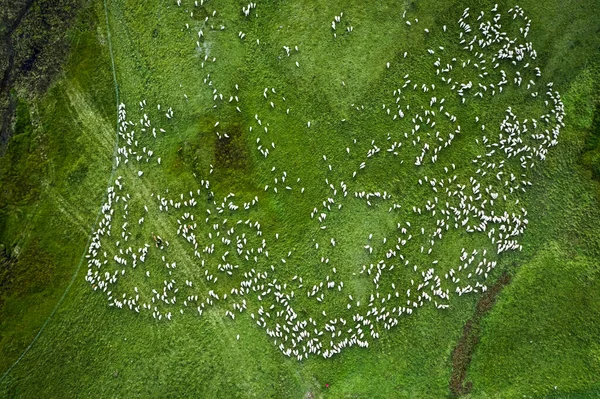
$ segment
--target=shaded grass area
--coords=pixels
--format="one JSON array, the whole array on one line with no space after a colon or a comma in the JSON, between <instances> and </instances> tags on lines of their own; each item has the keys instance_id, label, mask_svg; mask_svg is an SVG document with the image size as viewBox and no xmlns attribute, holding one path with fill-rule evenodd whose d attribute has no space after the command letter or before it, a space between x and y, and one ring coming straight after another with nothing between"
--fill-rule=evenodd
<instances>
[{"instance_id":1,"label":"shaded grass area","mask_svg":"<svg viewBox=\"0 0 600 399\"><path fill-rule=\"evenodd\" d=\"M66 74L43 95L32 101L25 98L18 99L17 116L13 136L0 163L0 242L11 256L10 269L3 269L0 290L0 342L2 342L0 361L4 370L14 361L29 343L62 293L80 257L80 250L86 241L104 189L103 182L110 169L110 156L113 137L112 128L113 112L109 70L104 66L98 68L98 62L105 57L96 32L88 19L95 15L88 9L71 35L73 55L68 62Z\"/></svg>"},{"instance_id":2,"label":"shaded grass area","mask_svg":"<svg viewBox=\"0 0 600 399\"><path fill-rule=\"evenodd\" d=\"M134 107L141 98L192 111L179 113L168 128L172 133L156 146L164 153L165 175L154 186L178 189L207 176L210 163L217 166L213 178L218 195L233 191L249 198L273 179L246 133L256 111L267 117L272 131L285 133L269 160L280 170L286 169L307 182L324 180L321 156L326 152L342 163L343 150L352 138L358 138L361 152L372 135L383 136L389 127L383 117L357 117L347 126L339 121L353 115L352 102L376 109L390 88L385 87L384 60L398 60L404 49L423 49L425 39L418 33L407 34L397 21L405 5L377 3L369 12L361 3L318 2L311 6L277 3L259 5L260 19L239 22L239 3L217 3L227 25L241 24L249 36L248 45L227 38L222 46L212 44L216 58L233 58L232 62L211 71L215 80L231 89L239 81L245 114L221 114L209 108L211 94L201 82L191 40L182 30L183 20L173 5L120 1L109 4L119 79L125 103ZM104 298L90 291L81 273L67 299L31 352L1 385L0 394L10 397L126 396L269 397L394 397L447 397L452 365L452 351L477 307L477 297L463 297L446 313L424 308L366 350L353 348L330 360L314 359L301 363L284 358L250 318L224 319L219 308L200 319L188 316L166 325L108 308ZM528 198L531 222L521 254L506 254L500 261L514 276L513 283L498 298L498 308L481 320L481 343L476 347L467 377L473 384L472 397L497 396L550 395L551 379L565 393L592 394L599 388L593 354L597 352L597 316L588 310L598 308L595 296L581 294L581 281L593 292L597 291L598 228L598 190L577 163L590 127L589 88L599 82L593 73L579 75L591 50L595 48L593 10L598 5L590 0L582 10L579 5L522 3L537 25L531 34L546 66L543 72L564 91L569 122L559 145L537 176ZM102 6L98 4L86 15L94 24L78 27L72 37L75 48L64 78L36 102L19 102L17 132L0 162L3 196L0 205L0 241L16 256L0 313L0 370L6 369L30 341L63 289L82 252L110 170L114 100L104 31ZM303 227L311 206L326 190L316 186L297 204L284 196L262 202L258 211L272 231L298 229L276 251L291 246L298 248L298 265L316 277L321 273L309 262L314 231ZM331 223L351 242L389 221L384 213L356 207ZM439 30L454 4L410 3L425 15L422 23ZM363 36L333 39L327 25L342 8ZM289 101L272 110L261 100L262 89L273 84ZM282 57L281 45L300 44L302 70ZM368 262L365 255L348 248L338 259L353 264ZM217 142L213 125L219 117L232 139ZM363 183L389 178L393 171L378 167ZM292 119L284 119L281 106L292 108ZM545 249L550 239L560 242L560 248ZM314 132L306 133L306 120L313 120ZM565 61L563 54L568 49L577 54ZM537 346L528 346L527 337L536 337ZM270 46L254 46L256 36ZM356 280L356 293L364 292L360 280ZM419 197L419 192L406 190L406 196ZM343 91L341 79L353 90ZM419 59L406 66L423 65ZM581 306L574 310L570 298Z\"/></svg>"},{"instance_id":3,"label":"shaded grass area","mask_svg":"<svg viewBox=\"0 0 600 399\"><path fill-rule=\"evenodd\" d=\"M593 113L591 124L589 127L589 133L586 137L582 155L580 159L583 166L587 169L591 171L592 178L597 181L600 181L600 85L600 62L596 61L586 69L583 75L580 79L583 81L582 86L586 86L586 97L581 96L577 104L578 108L585 109L584 123L588 125L590 118L590 113ZM591 102L593 103L593 107L585 106Z\"/></svg>"}]
</instances>

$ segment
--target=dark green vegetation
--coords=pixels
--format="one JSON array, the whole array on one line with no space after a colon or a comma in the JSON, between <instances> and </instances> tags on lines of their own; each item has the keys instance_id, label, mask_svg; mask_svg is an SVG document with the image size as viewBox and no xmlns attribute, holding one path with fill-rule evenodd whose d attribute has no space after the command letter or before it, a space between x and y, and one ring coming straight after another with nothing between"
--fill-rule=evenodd
<instances>
[{"instance_id":1,"label":"dark green vegetation","mask_svg":"<svg viewBox=\"0 0 600 399\"><path fill-rule=\"evenodd\" d=\"M215 311L202 318L184 317L171 324L158 323L126 312L107 308L105 298L93 292L83 280L83 267L66 299L31 350L0 384L0 395L11 397L130 396L259 397L302 397L306 395L338 397L445 397L451 395L452 353L476 308L477 296L465 296L454 302L447 313L426 307L374 342L368 350L353 348L329 360L311 358L302 364L284 357L247 316L231 321ZM535 173L534 185L527 193L530 226L523 240L524 251L501 256L502 269L513 276L490 312L479 321L479 344L475 347L466 378L472 385L471 397L531 397L564 396L596 397L600 388L600 333L599 328L600 190L597 179L599 101L598 36L600 5L591 0L578 3L521 1L532 22L531 39L539 53L543 77L555 81L566 105L567 120L558 145ZM0 371L7 370L31 341L61 295L78 265L103 195L110 172L116 114L103 5L98 3L86 6L66 37L71 49L63 74L44 93L31 98L16 92L13 136L0 163L0 242L5 248L0 261ZM408 34L398 21L405 4L387 5L322 1L311 5L258 4L259 20L251 27L245 27L277 50L247 51L237 39L214 45L217 58L234 58L213 74L215 82L255 82L241 89L250 100L261 96L262 88L275 84L289 97L290 107L303 113L293 122L271 115L272 128L287 126L290 138L278 144L282 155L300 147L302 152L288 160L274 150L272 158L283 166L295 161L302 181L324 180L319 170L300 162L304 157L316 163L325 146L332 153L346 137L338 121L349 113L347 105L355 102L378 109L378 98L390 91L379 67L398 56L400 41L414 51L424 47L421 33ZM180 30L184 21L174 5L119 1L107 3L122 101L132 108L142 98L175 106L180 111L173 123L177 133L161 141L167 175L181 187L192 181L191 172L206 173L208 163L216 165L215 192L252 192L263 187L271 175L256 168L259 157L242 127L254 114L224 117L210 109L210 93L201 83L196 61L189 58L194 43ZM490 8L493 2L423 2L412 3L423 25L433 30L458 18L463 7ZM302 225L312 200L299 204L301 216L281 212L291 206L282 199L261 204L271 226ZM366 217L356 211L349 218L332 221L332 228L345 229L350 237L387 220L376 211ZM355 27L354 35L333 40L327 24L343 9ZM301 43L303 72L277 59L282 44ZM215 5L228 25L239 24L239 5L215 0ZM381 135L389 128L384 120L364 120L351 128L356 135L368 128ZM228 123L231 140L216 141L212 127L217 118ZM289 240L307 253L312 231L301 231ZM322 141L302 133L308 119L314 120ZM279 36L279 31L296 22L304 28ZM245 107L267 113L269 106L258 101ZM340 89L339 76L353 89L348 94ZM190 98L190 106L183 103L181 82ZM360 257L350 249L339 257ZM383 168L373 179L388 177ZM278 43L289 35L297 35L289 42Z\"/></svg>"},{"instance_id":2,"label":"dark green vegetation","mask_svg":"<svg viewBox=\"0 0 600 399\"><path fill-rule=\"evenodd\" d=\"M597 61L594 62L587 71L588 76L586 76L589 80L585 84L591 84L592 90L590 90L591 99L594 105L592 123L590 127L590 134L586 137L583 152L581 159L583 166L592 172L592 178L597 181L600 181L600 94L600 66ZM588 109L588 112L593 111Z\"/></svg>"},{"instance_id":3,"label":"dark green vegetation","mask_svg":"<svg viewBox=\"0 0 600 399\"><path fill-rule=\"evenodd\" d=\"M68 37L68 28L72 26L78 10L86 7L87 2L81 2L70 0L1 0L0 5L0 154L4 153L7 142L11 134L11 125L15 119L15 110L18 106L17 94L33 101L36 94L41 94L48 88L60 72L70 48L70 41Z\"/></svg>"}]
</instances>

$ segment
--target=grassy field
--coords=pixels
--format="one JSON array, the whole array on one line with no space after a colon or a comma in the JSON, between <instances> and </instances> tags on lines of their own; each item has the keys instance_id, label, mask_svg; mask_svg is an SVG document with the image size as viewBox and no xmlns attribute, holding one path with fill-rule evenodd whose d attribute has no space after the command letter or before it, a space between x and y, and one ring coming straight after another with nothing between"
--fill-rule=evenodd
<instances>
[{"instance_id":1,"label":"grassy field","mask_svg":"<svg viewBox=\"0 0 600 399\"><path fill-rule=\"evenodd\" d=\"M271 295L247 295L248 309L233 320L225 314L235 299L216 301L199 317L194 308L161 304L162 321L155 320L150 311L134 312L109 306L106 295L84 280L88 269L84 254L115 176L132 197L115 205L113 237L101 238L109 259L118 254L122 230L132 234L125 245L140 248L150 243L148 261L126 272L112 288L115 298L139 288L143 303L170 277L179 280L179 303L188 295L229 294L251 268L292 287L294 275L303 276L305 288L296 290L293 306L301 319L315 318L321 329L330 317L351 319L355 308L347 310L349 293L366 308L371 293L394 294L391 283L399 284L403 303L410 279L419 280L435 258L439 276L460 264L461 248L486 250L497 266L477 282L491 285L505 272L512 278L477 325L478 341L465 377L473 385L466 397L596 397L600 392L600 268L599 105L600 71L599 2L520 2L532 25L528 36L538 55L524 75L540 67L539 99L510 84L502 95L462 103L438 78L433 62L440 56L443 64L472 57L459 42L457 21L468 6L474 19L484 9L488 17L494 2L351 2L331 1L259 3L247 18L241 12L246 2L210 0L205 4L109 0L84 7L68 35L72 48L62 76L43 94L32 100L15 90L18 101L14 133L0 162L0 243L5 247L0 272L0 396L6 397L424 397L449 397L453 351L475 309L480 294L452 295L449 309L439 310L427 302L410 316L404 313L390 331L378 324L379 339L369 340L369 348L349 347L329 359L313 355L301 361L286 357L251 316L262 305L278 305ZM524 250L497 253L486 234L451 228L426 257L430 239L419 230L436 231L436 219L425 212L424 205L438 195L417 180L446 177L445 166L465 184L479 167L470 161L482 151L480 117L493 138L510 105L520 119L538 117L543 110L543 86L549 81L561 95L566 115L556 147L523 178L532 182L526 193L504 193L521 204L499 202L491 209L519 213L520 206L527 208L528 229L518 240ZM450 147L441 150L438 163L413 164L422 151L413 138L436 145L428 125L408 139L415 111L427 109L434 94L459 119L458 124L439 114L435 121L445 137L461 125ZM134 148L115 133L118 102L126 105L127 119L138 123L145 113L159 132L156 139L135 127L138 146L153 149L152 161L114 165L114 146ZM199 249L216 244L215 254L201 254L207 265L201 268L190 245L175 233L184 210L159 208L156 193L173 199L201 188L196 214ZM241 268L230 277L216 268L228 248L208 233L215 222L248 236L249 247L258 248L264 238L270 255L258 254L256 263L233 254L228 259ZM323 303L305 294L327 276L345 281L344 291L326 290ZM384 256L401 235L397 222L415 236L401 250L411 265ZM397 266L374 287L372 274L359 272L382 259ZM397 110L395 90L403 86L408 72L412 82L403 92L406 120L391 120ZM482 81L474 67L456 67L455 82ZM373 207L353 195L360 191L390 193L392 200L372 199ZM218 214L218 207L230 191L241 209ZM315 207L327 214L326 224L309 217ZM247 219L260 222L261 237L253 227L234 224ZM163 250L154 247L153 234L170 242ZM397 156L385 150L396 140L403 142ZM520 25L507 18L505 28L514 35ZM344 11L334 37L330 21ZM507 161L506 172L519 171L518 160ZM335 205L326 211L321 202L335 196ZM382 152L366 159L374 141ZM494 173L481 178L482 184L494 184ZM498 10L505 14L513 3L501 3ZM348 185L348 199L342 198L342 181ZM424 95L420 84L437 85ZM205 270L219 277L219 282L205 278ZM169 106L175 111L172 120L164 116ZM177 262L177 269L164 268L164 262ZM110 264L104 270L121 271L121 266ZM506 64L511 79L518 68ZM257 195L258 204L242 209ZM182 285L186 279L194 280L194 288ZM164 320L168 311L175 313L172 321ZM125 216L131 228L120 228ZM210 178L210 191L200 186ZM444 289L457 286L444 280Z\"/></svg>"}]
</instances>

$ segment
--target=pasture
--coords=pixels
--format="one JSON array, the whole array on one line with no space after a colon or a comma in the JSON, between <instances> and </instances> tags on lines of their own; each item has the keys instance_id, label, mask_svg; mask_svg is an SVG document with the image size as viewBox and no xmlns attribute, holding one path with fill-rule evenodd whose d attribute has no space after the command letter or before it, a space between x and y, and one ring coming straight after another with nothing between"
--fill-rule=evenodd
<instances>
[{"instance_id":1,"label":"pasture","mask_svg":"<svg viewBox=\"0 0 600 399\"><path fill-rule=\"evenodd\" d=\"M16 89L18 101L14 133L0 162L0 242L4 247L0 309L0 393L7 397L131 396L256 397L595 397L600 391L599 191L597 169L600 72L598 2L439 2L275 1L262 4L220 0L151 2L109 0L86 4L68 34L70 53L63 72L43 95L32 98ZM486 297L487 290L503 278L508 282ZM465 334L473 345L457 346Z\"/></svg>"}]
</instances>

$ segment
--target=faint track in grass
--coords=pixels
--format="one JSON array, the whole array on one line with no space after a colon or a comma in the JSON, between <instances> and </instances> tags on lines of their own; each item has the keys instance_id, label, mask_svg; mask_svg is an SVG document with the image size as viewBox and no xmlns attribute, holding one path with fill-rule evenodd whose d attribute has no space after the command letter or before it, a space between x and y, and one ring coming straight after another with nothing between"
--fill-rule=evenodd
<instances>
[{"instance_id":1,"label":"faint track in grass","mask_svg":"<svg viewBox=\"0 0 600 399\"><path fill-rule=\"evenodd\" d=\"M55 179L54 165L50 164L48 172L49 176L43 183L44 190L40 195L40 200L36 201L34 210L28 215L26 224L11 244L11 248L17 246L19 249L16 255L17 259L24 250L23 244L27 244L27 238L31 227L37 219L41 211L39 205L45 201L53 201L61 204L59 209L64 216L72 221L78 219L77 223L73 223L86 234L88 227L86 222L82 219L84 211L77 212L73 211L73 206L69 207L68 201L58 193L53 193L52 187L50 183ZM92 138L96 140L100 149L107 150L114 144L112 138L112 129L108 128L102 119L93 113L92 108L85 99L82 92L69 84L65 84L65 92L69 98L70 102L75 106L78 116L81 121L93 121L95 125L102 127L102 135L92 134ZM46 128L40 125L40 131Z\"/></svg>"},{"instance_id":2,"label":"faint track in grass","mask_svg":"<svg viewBox=\"0 0 600 399\"><path fill-rule=\"evenodd\" d=\"M4 372L0 378L1 384L14 367L18 365L39 338L44 330L63 302L66 296L73 284L80 270L83 263L95 229L102 211L101 206L94 222L83 253L77 266L65 290L50 314L44 322L42 326L31 342L26 348L15 362ZM113 54L109 22L108 15L107 0L103 0L104 11L106 20L107 38L113 76L113 81L115 89L116 101L117 121L115 127L115 139L112 158L113 160L111 173L107 185L107 189L112 183L117 166L115 161L118 147L118 118L119 96L119 88L116 77L116 72Z\"/></svg>"},{"instance_id":3,"label":"faint track in grass","mask_svg":"<svg viewBox=\"0 0 600 399\"><path fill-rule=\"evenodd\" d=\"M245 377L243 381L238 381L243 388L248 392L253 392L252 385L248 383L251 379L248 375L243 373L243 370L249 370L255 365L251 362L246 361L245 350L240 345L236 338L236 332L232 326L222 316L226 309L219 304L215 304L213 308L209 310L204 310L202 317L214 328L220 333L214 336L226 347L229 347L231 353L238 361L239 369ZM169 248L170 253L168 257L178 259L178 263L191 265L195 263L195 259L185 246L180 243L172 241L168 238L167 241L171 241ZM163 238L168 237L168 233L175 230L177 225L173 225L174 221L165 213L159 212L153 220L154 223ZM139 194L143 198L151 198L151 193L155 192L156 187L152 187L145 178L139 179L135 174L133 177L135 182L132 188L134 192ZM310 384L306 383L305 379L291 363L287 363L286 367L294 374L299 382L305 386L309 385L312 386L317 384ZM119 36L119 40L127 43L131 48L135 48L135 44L129 31L126 28L124 34ZM125 16L121 14L119 9L116 7L112 9L114 17L116 21L125 21ZM197 284L207 292L211 289L209 285L201 279ZM236 313L236 317L241 315ZM123 25L127 28L126 24Z\"/></svg>"}]
</instances>

